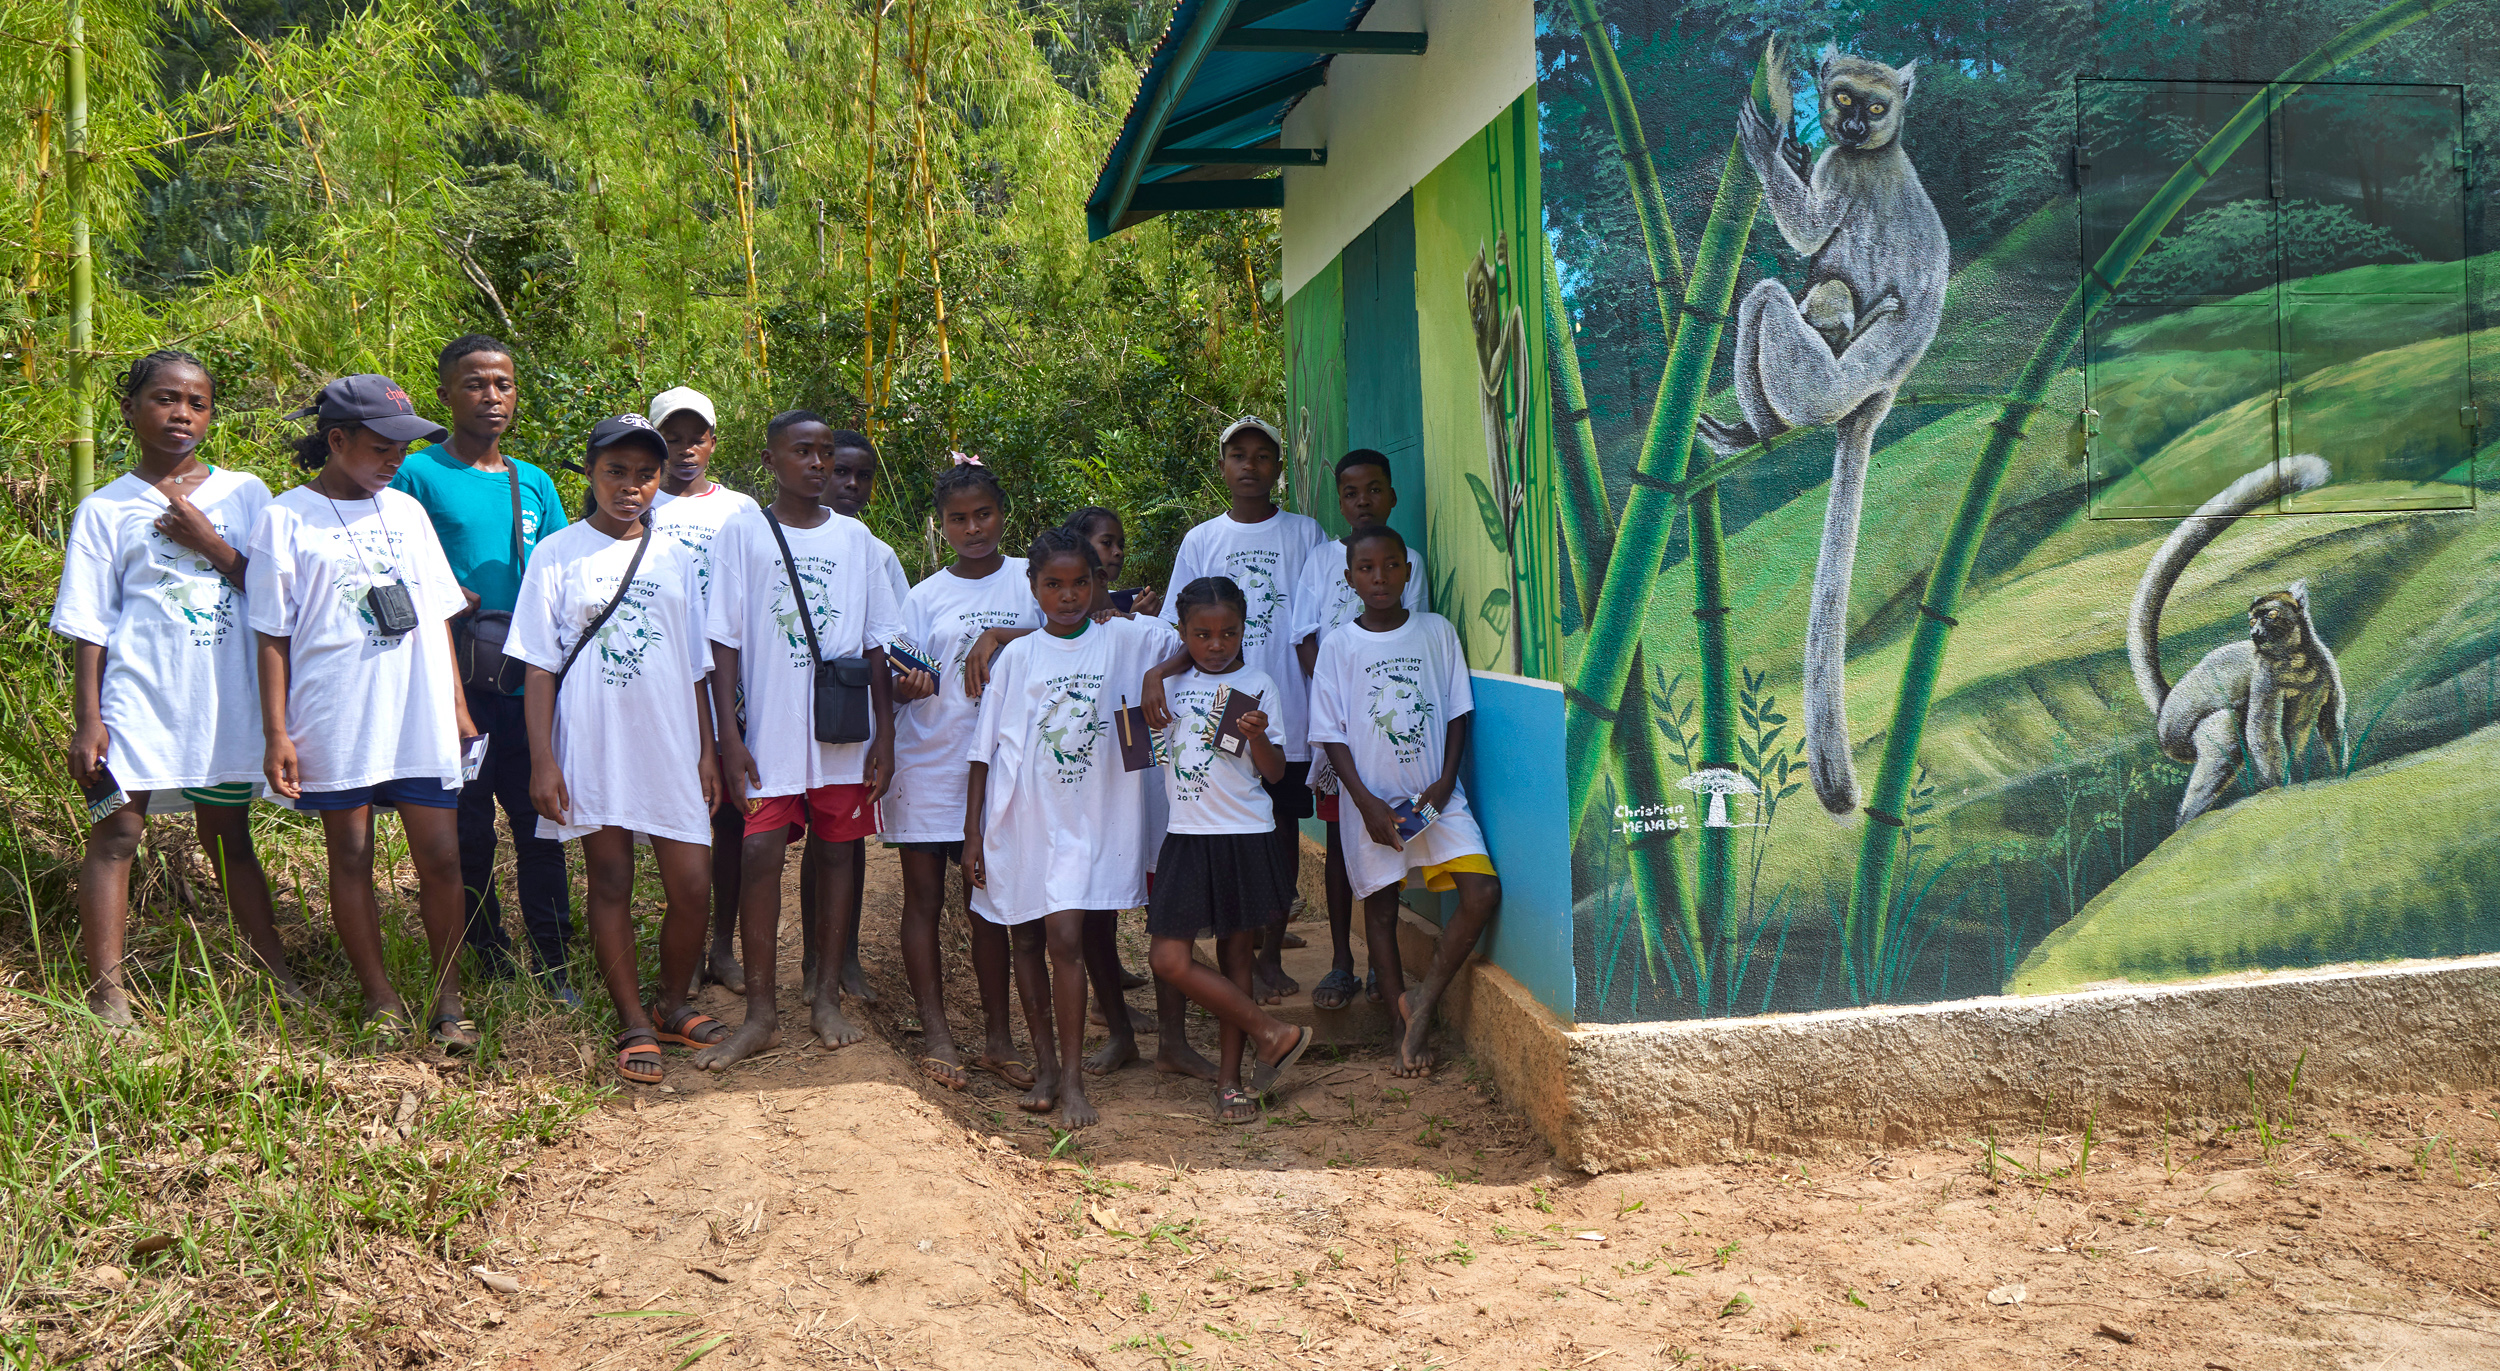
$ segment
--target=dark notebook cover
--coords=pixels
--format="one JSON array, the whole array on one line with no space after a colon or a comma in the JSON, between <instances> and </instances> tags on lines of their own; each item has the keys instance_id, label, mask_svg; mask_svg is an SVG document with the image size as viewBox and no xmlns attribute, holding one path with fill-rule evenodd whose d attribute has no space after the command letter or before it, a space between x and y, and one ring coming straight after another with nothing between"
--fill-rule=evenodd
<instances>
[{"instance_id":1,"label":"dark notebook cover","mask_svg":"<svg viewBox=\"0 0 2500 1371\"><path fill-rule=\"evenodd\" d=\"M905 638L898 636L887 644L885 649L890 662L903 668L920 671L930 675L934 678L940 675L939 668Z\"/></svg>"},{"instance_id":2,"label":"dark notebook cover","mask_svg":"<svg viewBox=\"0 0 2500 1371\"><path fill-rule=\"evenodd\" d=\"M1144 706L1125 706L1113 714L1115 735L1123 768L1128 773L1154 768L1158 763L1157 734L1147 725Z\"/></svg>"},{"instance_id":3,"label":"dark notebook cover","mask_svg":"<svg viewBox=\"0 0 2500 1371\"><path fill-rule=\"evenodd\" d=\"M1214 746L1227 756L1243 756L1246 751L1246 740L1239 731L1239 719L1260 707L1261 696L1235 690L1227 686L1220 688L1210 710L1215 729Z\"/></svg>"},{"instance_id":4,"label":"dark notebook cover","mask_svg":"<svg viewBox=\"0 0 2500 1371\"><path fill-rule=\"evenodd\" d=\"M1113 608L1123 613L1132 613L1139 590L1133 589L1116 590L1109 592L1109 600Z\"/></svg>"},{"instance_id":5,"label":"dark notebook cover","mask_svg":"<svg viewBox=\"0 0 2500 1371\"><path fill-rule=\"evenodd\" d=\"M1415 800L1400 800L1389 806L1396 823L1397 832L1402 840L1411 840L1438 819L1438 810Z\"/></svg>"}]
</instances>

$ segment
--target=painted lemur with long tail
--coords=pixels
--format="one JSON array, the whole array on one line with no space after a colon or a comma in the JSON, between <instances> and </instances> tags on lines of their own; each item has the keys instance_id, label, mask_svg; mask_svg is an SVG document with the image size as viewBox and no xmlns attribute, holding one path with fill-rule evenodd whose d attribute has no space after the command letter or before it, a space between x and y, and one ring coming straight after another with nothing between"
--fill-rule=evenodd
<instances>
[{"instance_id":1,"label":"painted lemur with long tail","mask_svg":"<svg viewBox=\"0 0 2500 1371\"><path fill-rule=\"evenodd\" d=\"M1825 48L1817 73L1821 124L1827 146L1807 174L1787 117L1767 123L1749 97L1739 103L1739 146L1763 185L1765 203L1789 247L1809 258L1809 289L1802 303L1778 280L1762 280L1738 305L1733 387L1743 418L1737 424L1704 417L1698 435L1723 457L1795 429L1832 425L1837 439L1825 526L1810 606L1803 675L1808 770L1820 802L1836 816L1852 812L1858 800L1843 700L1849 594L1865 479L1873 438L1902 383L1936 335L1950 267L1949 245L1942 223L1901 144L1905 107L1914 89L1917 63L1898 68Z\"/></svg>"},{"instance_id":2,"label":"painted lemur with long tail","mask_svg":"<svg viewBox=\"0 0 2500 1371\"><path fill-rule=\"evenodd\" d=\"M2213 649L2173 687L2165 678L2160 657L2160 615L2185 567L2236 519L2289 493L2316 489L2329 480L2330 466L2319 456L2303 453L2252 471L2209 500L2172 532L2147 567L2129 613L2127 640L2132 671L2140 693L2157 720L2157 738L2164 754L2193 768L2177 817L2182 827L2206 810L2235 775L2245 754L2265 787L2285 784L2289 759L2304 748L2313 729L2329 743L2338 767L2349 763L2345 692L2336 659L2314 626L2305 581L2258 597L2249 608L2249 638Z\"/></svg>"}]
</instances>

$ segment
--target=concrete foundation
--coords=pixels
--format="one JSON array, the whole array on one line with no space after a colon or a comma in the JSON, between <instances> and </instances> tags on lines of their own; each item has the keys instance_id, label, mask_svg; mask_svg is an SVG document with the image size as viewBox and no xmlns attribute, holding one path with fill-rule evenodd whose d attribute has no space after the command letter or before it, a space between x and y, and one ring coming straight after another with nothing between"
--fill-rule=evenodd
<instances>
[{"instance_id":1,"label":"concrete foundation","mask_svg":"<svg viewBox=\"0 0 2500 1371\"><path fill-rule=\"evenodd\" d=\"M1479 960L1466 970L1445 1002L1443 1021L1567 1165L1592 1173L1765 1153L1808 1155L2040 1129L2070 1134L2092 1125L2109 1134L2248 1119L2252 1091L2279 1113L2296 1070L2299 1104L2409 1091L2500 1085L2500 955L2083 992L1751 1019L1579 1027L1555 1017L1505 973ZM1432 925L1410 915L1401 951L1411 967L1432 951Z\"/></svg>"}]
</instances>

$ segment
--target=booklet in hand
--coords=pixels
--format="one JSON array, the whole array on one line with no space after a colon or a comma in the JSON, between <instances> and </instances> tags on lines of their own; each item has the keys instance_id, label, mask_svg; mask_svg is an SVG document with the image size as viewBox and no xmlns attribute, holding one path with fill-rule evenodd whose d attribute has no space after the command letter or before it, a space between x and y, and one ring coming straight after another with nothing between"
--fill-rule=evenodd
<instances>
[{"instance_id":1,"label":"booklet in hand","mask_svg":"<svg viewBox=\"0 0 2500 1371\"><path fill-rule=\"evenodd\" d=\"M1122 696L1122 707L1113 716L1120 756L1124 771L1135 772L1155 768L1161 760L1160 738L1157 732L1148 726L1143 705L1129 706Z\"/></svg>"},{"instance_id":2,"label":"booklet in hand","mask_svg":"<svg viewBox=\"0 0 2500 1371\"><path fill-rule=\"evenodd\" d=\"M890 665L903 669L914 670L928 674L934 679L941 675L938 667L907 638L897 635L884 646Z\"/></svg>"},{"instance_id":3,"label":"booklet in hand","mask_svg":"<svg viewBox=\"0 0 2500 1371\"><path fill-rule=\"evenodd\" d=\"M1110 591L1108 598L1113 608L1124 614L1133 612L1135 602L1140 592L1135 588Z\"/></svg>"},{"instance_id":4,"label":"booklet in hand","mask_svg":"<svg viewBox=\"0 0 2500 1371\"><path fill-rule=\"evenodd\" d=\"M1390 806L1399 836L1402 840L1412 840L1439 818L1439 810L1417 798L1397 801Z\"/></svg>"},{"instance_id":5,"label":"booklet in hand","mask_svg":"<svg viewBox=\"0 0 2500 1371\"><path fill-rule=\"evenodd\" d=\"M1246 751L1246 740L1239 730L1239 719L1259 708L1261 697L1256 694L1234 690L1228 686L1220 687L1210 706L1210 716L1214 733L1213 746L1227 756L1243 756Z\"/></svg>"}]
</instances>

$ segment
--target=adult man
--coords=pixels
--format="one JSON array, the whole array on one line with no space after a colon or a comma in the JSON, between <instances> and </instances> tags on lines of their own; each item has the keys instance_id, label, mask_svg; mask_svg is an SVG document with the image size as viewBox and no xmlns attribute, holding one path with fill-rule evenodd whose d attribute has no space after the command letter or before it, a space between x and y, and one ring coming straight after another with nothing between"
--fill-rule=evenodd
<instances>
[{"instance_id":1,"label":"adult man","mask_svg":"<svg viewBox=\"0 0 2500 1371\"><path fill-rule=\"evenodd\" d=\"M516 602L528 551L567 522L556 487L543 470L500 452L500 442L517 412L517 385L512 351L493 337L466 333L444 346L438 361L437 397L449 415L449 438L408 455L392 483L425 506L471 609L457 628L497 643ZM564 976L571 925L565 861L560 842L540 837L529 792L531 756L519 683L466 681L470 716L489 739L482 772L461 791L458 828L462 878L466 900L466 939L490 979L508 978L516 970L493 879L496 852L495 807L499 801L515 837L518 897L537 968L549 992L571 1005L579 1002ZM473 654L463 650L461 666L467 673Z\"/></svg>"}]
</instances>

